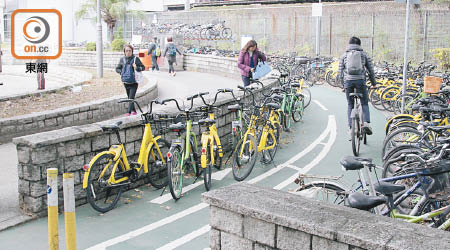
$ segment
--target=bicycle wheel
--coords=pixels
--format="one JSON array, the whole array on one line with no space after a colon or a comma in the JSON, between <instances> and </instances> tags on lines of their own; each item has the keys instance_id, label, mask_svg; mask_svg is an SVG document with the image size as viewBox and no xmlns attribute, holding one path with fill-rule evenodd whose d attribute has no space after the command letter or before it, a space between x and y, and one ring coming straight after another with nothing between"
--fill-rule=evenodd
<instances>
[{"instance_id":1,"label":"bicycle wheel","mask_svg":"<svg viewBox=\"0 0 450 250\"><path fill-rule=\"evenodd\" d=\"M332 183L324 182L315 182L307 184L303 187L295 192L295 194L305 197L338 205L345 205L345 198L346 200L345 190L338 186Z\"/></svg>"},{"instance_id":2,"label":"bicycle wheel","mask_svg":"<svg viewBox=\"0 0 450 250\"><path fill-rule=\"evenodd\" d=\"M279 125L274 125L276 126L272 129L274 137L275 137L275 141L274 142L274 138L269 134L267 138L266 145L267 146L275 146L271 149L262 151L263 158L265 163L270 163L272 162L274 158L276 153L279 146L280 133L281 129Z\"/></svg>"},{"instance_id":3,"label":"bicycle wheel","mask_svg":"<svg viewBox=\"0 0 450 250\"><path fill-rule=\"evenodd\" d=\"M233 158L232 170L233 174L235 180L240 181L246 179L251 172L255 164L256 160L258 156L257 146L257 142L254 136L250 134L248 134L245 139L240 140L236 147Z\"/></svg>"},{"instance_id":4,"label":"bicycle wheel","mask_svg":"<svg viewBox=\"0 0 450 250\"><path fill-rule=\"evenodd\" d=\"M281 116L280 114L280 120L281 118L280 124L282 124L284 129L285 129L285 131L289 130L291 126L291 119L289 113L285 112L283 112ZM291 112L292 114L292 109Z\"/></svg>"},{"instance_id":5,"label":"bicycle wheel","mask_svg":"<svg viewBox=\"0 0 450 250\"><path fill-rule=\"evenodd\" d=\"M181 147L176 147L172 148L170 152L170 158L168 158L167 171L168 169L168 183L169 189L173 198L173 199L178 200L181 196L182 192L183 178L183 171L181 163L182 157L182 152Z\"/></svg>"},{"instance_id":6,"label":"bicycle wheel","mask_svg":"<svg viewBox=\"0 0 450 250\"><path fill-rule=\"evenodd\" d=\"M164 139L160 138L157 142L159 148L162 156L162 159L158 152L155 145L153 145L148 156L148 171L147 178L150 184L154 187L158 189L162 188L166 186L168 182L167 171L167 153L170 148L170 144ZM162 162L163 158L165 163Z\"/></svg>"},{"instance_id":7,"label":"bicycle wheel","mask_svg":"<svg viewBox=\"0 0 450 250\"><path fill-rule=\"evenodd\" d=\"M232 35L232 32L230 28L224 28L221 33L221 37L224 39L231 39Z\"/></svg>"},{"instance_id":8,"label":"bicycle wheel","mask_svg":"<svg viewBox=\"0 0 450 250\"><path fill-rule=\"evenodd\" d=\"M292 119L296 122L297 122L301 121L303 117L304 107L304 99L302 98L298 98L300 99L295 98L291 108Z\"/></svg>"},{"instance_id":9,"label":"bicycle wheel","mask_svg":"<svg viewBox=\"0 0 450 250\"><path fill-rule=\"evenodd\" d=\"M107 181L110 177L112 173L115 163L113 160L115 155L109 154L104 154L95 161L90 168L89 177L88 176L87 199L88 201L93 208L99 212L104 213L114 208L119 200L123 190L123 186L116 186L116 187L109 185ZM124 171L123 166L120 162L115 174L117 176Z\"/></svg>"},{"instance_id":10,"label":"bicycle wheel","mask_svg":"<svg viewBox=\"0 0 450 250\"><path fill-rule=\"evenodd\" d=\"M361 130L358 116L354 118L352 118L352 131L351 129L352 135L352 149L354 156L358 156L359 155L360 143L360 136Z\"/></svg>"},{"instance_id":11,"label":"bicycle wheel","mask_svg":"<svg viewBox=\"0 0 450 250\"><path fill-rule=\"evenodd\" d=\"M383 143L382 154L383 159L385 155L390 149L391 149L400 145L409 144L413 144L413 145L417 144L417 143L421 136L421 133L415 129L409 128L402 128L394 131L389 134L385 139Z\"/></svg>"},{"instance_id":12,"label":"bicycle wheel","mask_svg":"<svg viewBox=\"0 0 450 250\"><path fill-rule=\"evenodd\" d=\"M239 125L235 125L232 129L232 133L231 134L232 138L231 139L232 143L232 147L231 150L235 149L237 144L240 140L241 138L241 127Z\"/></svg>"},{"instance_id":13,"label":"bicycle wheel","mask_svg":"<svg viewBox=\"0 0 450 250\"><path fill-rule=\"evenodd\" d=\"M311 101L311 90L310 92L309 88L302 88L302 92L301 93L303 94L304 102L304 108L306 109L309 105Z\"/></svg>"},{"instance_id":14,"label":"bicycle wheel","mask_svg":"<svg viewBox=\"0 0 450 250\"><path fill-rule=\"evenodd\" d=\"M211 171L212 173L211 164L211 157L215 157L212 155L211 154L211 144L209 144L206 150L206 159L207 161L206 166L203 170L202 168L203 173L204 185L206 190L209 191L211 187ZM214 155L214 152L213 153Z\"/></svg>"}]
</instances>

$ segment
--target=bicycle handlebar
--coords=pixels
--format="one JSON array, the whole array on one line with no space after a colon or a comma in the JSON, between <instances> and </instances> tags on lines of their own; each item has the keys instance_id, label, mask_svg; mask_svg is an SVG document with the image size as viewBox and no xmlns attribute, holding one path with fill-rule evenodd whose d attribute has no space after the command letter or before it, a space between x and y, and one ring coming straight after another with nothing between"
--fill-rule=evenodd
<instances>
[{"instance_id":1,"label":"bicycle handlebar","mask_svg":"<svg viewBox=\"0 0 450 250\"><path fill-rule=\"evenodd\" d=\"M160 102L161 105L166 105L167 102L171 102L171 101L175 102L177 107L179 111L183 111L180 107L178 101L175 99L166 99Z\"/></svg>"}]
</instances>

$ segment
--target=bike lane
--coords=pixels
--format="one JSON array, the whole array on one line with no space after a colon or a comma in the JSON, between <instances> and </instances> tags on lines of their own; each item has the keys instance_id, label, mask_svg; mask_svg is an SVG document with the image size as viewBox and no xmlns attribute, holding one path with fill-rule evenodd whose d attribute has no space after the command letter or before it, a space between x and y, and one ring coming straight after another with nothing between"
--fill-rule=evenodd
<instances>
[{"instance_id":1,"label":"bike lane","mask_svg":"<svg viewBox=\"0 0 450 250\"><path fill-rule=\"evenodd\" d=\"M205 204L201 203L201 195L204 191L203 180L199 179L190 191L184 192L184 196L177 202L172 200L167 190L163 196L169 199L160 198L161 191L145 186L125 193L115 209L103 215L96 212L88 205L77 207L77 245L79 249L174 249L203 249L209 247L209 210ZM257 185L286 190L295 189L295 184L285 181L296 175L305 168L309 169L308 173L330 175L339 175L343 172L338 161L344 156L352 154L351 144L348 140L346 124L346 105L345 96L342 92L326 87L312 87L312 102L307 109L302 122L294 124L291 132L282 134L281 144L273 164L263 165L258 160L251 174L246 180ZM47 238L47 218L42 218L0 233L0 240L3 249L44 249L48 247ZM376 163L380 163L381 144L383 139L384 116L371 107L373 135L368 138L368 145L361 145L361 156L374 158ZM229 168L213 175L212 190L235 183ZM64 249L64 218L62 214L59 218L60 246ZM355 181L355 173L346 173L345 177L350 181ZM188 187L194 179L190 178L185 183ZM15 240L25 236L26 240Z\"/></svg>"}]
</instances>

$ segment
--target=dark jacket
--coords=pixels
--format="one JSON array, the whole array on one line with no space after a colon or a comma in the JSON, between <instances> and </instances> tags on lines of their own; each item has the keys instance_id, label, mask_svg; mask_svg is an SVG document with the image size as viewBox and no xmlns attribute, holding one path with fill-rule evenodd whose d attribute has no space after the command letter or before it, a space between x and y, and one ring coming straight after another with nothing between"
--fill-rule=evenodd
<instances>
[{"instance_id":1,"label":"dark jacket","mask_svg":"<svg viewBox=\"0 0 450 250\"><path fill-rule=\"evenodd\" d=\"M347 74L346 70L347 58L347 52L354 50L362 51L362 63L364 66L364 68L368 70L370 80L373 86L377 85L376 84L375 76L374 72L373 65L371 58L368 56L366 52L364 52L360 45L353 44L349 44L347 48L345 53L341 56L339 63L339 76L342 81L343 79L343 82L351 80L365 80L365 70L363 74L359 75L351 75Z\"/></svg>"},{"instance_id":2,"label":"dark jacket","mask_svg":"<svg viewBox=\"0 0 450 250\"><path fill-rule=\"evenodd\" d=\"M238 60L238 67L240 70L242 76L244 76L248 77L251 70L250 63L250 55L248 51L241 51ZM253 59L255 69L258 63L258 59L261 59L262 61L266 61L266 56L257 49L253 52Z\"/></svg>"},{"instance_id":3,"label":"dark jacket","mask_svg":"<svg viewBox=\"0 0 450 250\"><path fill-rule=\"evenodd\" d=\"M124 61L125 59L126 63L133 64L134 62L134 58L136 58L136 62L135 60L136 66L136 71L140 72L145 70L145 66L144 66L139 58L134 56L128 57L130 58L125 57L125 56L121 58L117 66L116 67L116 72L122 75L122 70L124 65Z\"/></svg>"},{"instance_id":4,"label":"dark jacket","mask_svg":"<svg viewBox=\"0 0 450 250\"><path fill-rule=\"evenodd\" d=\"M156 56L156 52L157 44L153 42L150 46L148 50L148 54L147 55Z\"/></svg>"},{"instance_id":5,"label":"dark jacket","mask_svg":"<svg viewBox=\"0 0 450 250\"><path fill-rule=\"evenodd\" d=\"M167 56L167 58L169 62L176 62L176 54L175 56L169 55L168 56L167 54L169 49L171 46L175 46L176 50L176 51L180 56L181 54L181 53L173 42L169 42L166 46L164 53L164 55L162 56L166 57L166 54Z\"/></svg>"}]
</instances>

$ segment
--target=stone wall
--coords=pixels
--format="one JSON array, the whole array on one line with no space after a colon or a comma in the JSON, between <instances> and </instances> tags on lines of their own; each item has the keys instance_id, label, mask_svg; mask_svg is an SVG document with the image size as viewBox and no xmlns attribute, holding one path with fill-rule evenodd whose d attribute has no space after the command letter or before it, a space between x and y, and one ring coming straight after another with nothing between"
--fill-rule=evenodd
<instances>
[{"instance_id":1,"label":"stone wall","mask_svg":"<svg viewBox=\"0 0 450 250\"><path fill-rule=\"evenodd\" d=\"M240 75L240 72L237 67L237 58L231 58L223 57L208 55L186 54L184 60L184 68L189 71L199 72L203 72L216 74L228 77L235 77Z\"/></svg>"},{"instance_id":2,"label":"stone wall","mask_svg":"<svg viewBox=\"0 0 450 250\"><path fill-rule=\"evenodd\" d=\"M46 168L58 168L60 189L62 182L62 173L71 172L75 174L75 197L77 206L87 203L85 190L82 189L82 180L84 173L82 169L83 165L89 163L95 154L108 149L111 145L117 143L116 134L104 134L100 128L100 124L108 124L118 120L122 121L120 136L125 146L127 154L132 160L136 159L139 153L143 129L141 125L140 117L132 116L87 125L70 127L42 133L15 138L13 142L17 145L18 159L19 197L20 208L24 211L39 216L45 216L47 212L46 207ZM231 124L234 114L227 111L227 106L234 102L230 95L224 96L216 103L219 109L216 120L216 124L224 149L228 149L229 136L231 132ZM170 106L153 107L159 113L176 114L175 107ZM176 135L172 133L161 134L169 143ZM273 80L265 82L267 88L274 86L277 82ZM192 128L197 134L197 138L200 139L198 124ZM59 192L60 196L60 209L62 209L62 192ZM132 187L143 184L143 180L141 180ZM156 135L158 130L153 126L152 130ZM257 92L258 97L261 92Z\"/></svg>"},{"instance_id":3,"label":"stone wall","mask_svg":"<svg viewBox=\"0 0 450 250\"><path fill-rule=\"evenodd\" d=\"M343 206L339 206L309 199L286 192L260 187L245 183L239 183L202 194L203 200L210 205L210 250L244 250L275 249L285 250L298 249L311 250L334 249L350 250L373 249L387 249L391 250L410 249L450 249L450 233L444 231L402 221Z\"/></svg>"},{"instance_id":4,"label":"stone wall","mask_svg":"<svg viewBox=\"0 0 450 250\"><path fill-rule=\"evenodd\" d=\"M0 143L6 142L10 141L14 137L58 129L71 126L92 123L112 118L126 113L127 103L118 103L119 98L126 98L126 95L121 95L108 98L97 100L79 105L65 107L54 110L45 111L9 118L0 119ZM136 98L139 103L148 103L156 98L158 94L157 86L155 82L151 81L137 91Z\"/></svg>"}]
</instances>

